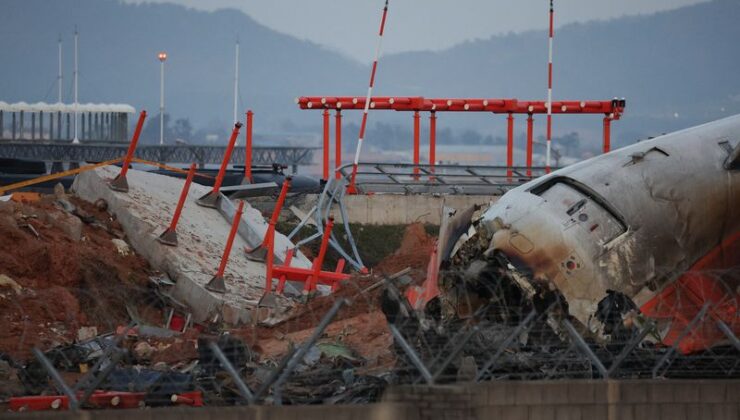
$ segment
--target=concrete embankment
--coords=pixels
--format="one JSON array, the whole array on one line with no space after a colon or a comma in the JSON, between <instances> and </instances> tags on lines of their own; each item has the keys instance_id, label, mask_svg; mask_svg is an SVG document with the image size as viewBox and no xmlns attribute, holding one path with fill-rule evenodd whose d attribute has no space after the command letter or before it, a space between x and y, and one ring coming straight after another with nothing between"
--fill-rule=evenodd
<instances>
[{"instance_id":1,"label":"concrete embankment","mask_svg":"<svg viewBox=\"0 0 740 420\"><path fill-rule=\"evenodd\" d=\"M225 273L225 280L228 290L225 294L212 293L204 287L216 273L231 226L216 210L199 206L194 201L211 190L209 188L193 183L177 229L179 246L171 247L159 243L156 239L169 224L178 200L184 180L135 170L128 171L129 194L115 192L108 188L107 182L118 174L120 167L105 167L79 174L72 188L80 197L91 202L102 199L108 203L109 211L117 217L134 249L148 260L153 267L167 274L176 284L171 291L172 296L190 307L195 321L204 321L218 315L225 323L236 324L250 321L258 300L262 294L265 282L265 264L247 260L243 251L248 244L237 234ZM267 224L261 214L246 203L242 223L262 238L267 228ZM307 265L309 261L302 257L294 259L294 265ZM283 237L275 239L283 242L288 240Z\"/></svg>"}]
</instances>

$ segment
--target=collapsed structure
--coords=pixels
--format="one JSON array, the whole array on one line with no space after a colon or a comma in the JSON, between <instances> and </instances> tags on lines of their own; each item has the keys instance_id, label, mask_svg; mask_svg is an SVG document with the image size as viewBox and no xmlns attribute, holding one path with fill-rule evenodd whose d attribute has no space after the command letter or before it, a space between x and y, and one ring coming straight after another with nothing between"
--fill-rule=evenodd
<instances>
[{"instance_id":1,"label":"collapsed structure","mask_svg":"<svg viewBox=\"0 0 740 420\"><path fill-rule=\"evenodd\" d=\"M525 331L525 326L536 316L543 317L542 330L551 337L543 342L566 342L576 331L597 347L612 344L612 357L650 341L665 362L664 349L679 349L683 354L700 353L715 347L738 346L740 287L740 214L737 209L740 202L740 115L649 140L573 165L514 188L487 209L472 208L458 214L449 209L425 285L406 292L411 306L435 325L443 326L440 335L455 331L461 322L493 321L493 325L510 325L512 341ZM585 351L605 377L610 373L592 351ZM481 351L480 346L460 344L459 353ZM486 372L491 366L479 359L475 363ZM422 330L431 331L423 322L410 322ZM588 348L582 339L577 345Z\"/></svg>"},{"instance_id":2,"label":"collapsed structure","mask_svg":"<svg viewBox=\"0 0 740 420\"><path fill-rule=\"evenodd\" d=\"M292 242L277 232L275 211L269 223L256 210L238 211L224 192L185 182L175 213L184 216L175 249L159 241L166 227L182 181L161 175L112 167L85 171L75 182L76 193L96 205L74 197L72 205L63 190L31 207L4 206L14 216L2 219L21 244L51 239L75 250L75 241L91 241L111 253L97 265L111 267L117 254L133 259L128 243L152 265L139 266L135 275L118 271L118 282L104 302L117 314L100 323L100 304L89 315L82 306L72 322L21 311L7 312L15 331L29 331L28 321L53 328L57 335L17 345L4 341L5 390L11 410L55 409L80 406L130 408L145 405L215 405L241 403L338 403L375 401L387 384L516 378L570 378L667 376L736 377L738 320L738 169L740 117L735 117L636 144L552 173L509 191L488 207L474 206L466 210L445 209L435 248L422 230L369 274L341 275L323 269L331 225L326 226L321 248L292 249ZM38 282L18 264L4 270L3 285L27 302ZM310 292L320 276L337 280L328 296L296 293L292 299L282 294L295 270ZM89 290L101 290L105 275L83 276L84 290L70 291L85 306L90 306ZM222 249L226 292L209 288ZM108 187L119 180L127 174L126 193ZM697 175L679 184L673 182L687 168ZM77 378L72 388L58 372ZM315 212L318 225L331 213ZM268 264L253 260L259 248ZM216 209L193 204L206 198ZM225 264L232 243L236 246L230 262ZM267 306L263 295L276 293ZM316 255L312 262L298 251ZM431 183L441 175L417 182ZM271 258L277 268L270 274Z\"/></svg>"}]
</instances>

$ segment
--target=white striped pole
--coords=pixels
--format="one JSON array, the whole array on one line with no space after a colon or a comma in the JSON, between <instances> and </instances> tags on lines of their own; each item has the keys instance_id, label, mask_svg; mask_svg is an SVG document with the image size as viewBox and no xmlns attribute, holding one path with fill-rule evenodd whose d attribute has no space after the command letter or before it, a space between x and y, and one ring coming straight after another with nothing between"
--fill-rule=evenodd
<instances>
[{"instance_id":1,"label":"white striped pole","mask_svg":"<svg viewBox=\"0 0 740 420\"><path fill-rule=\"evenodd\" d=\"M552 81L553 67L552 63L553 51L553 31L554 15L553 0L550 0L549 21L549 31L548 62L548 92L547 115L547 131L546 135L547 139L546 144L546 173L550 173L551 169L551 151L552 129Z\"/></svg>"},{"instance_id":2,"label":"white striped pole","mask_svg":"<svg viewBox=\"0 0 740 420\"><path fill-rule=\"evenodd\" d=\"M382 15L375 57L372 67L369 85L366 98L359 135L350 182L348 186L348 192L352 193L356 193L355 182L358 169L359 158L365 133L367 123L367 119L371 100L372 91L374 84L378 61L380 57L382 45L382 39L387 16L389 0L386 0Z\"/></svg>"}]
</instances>

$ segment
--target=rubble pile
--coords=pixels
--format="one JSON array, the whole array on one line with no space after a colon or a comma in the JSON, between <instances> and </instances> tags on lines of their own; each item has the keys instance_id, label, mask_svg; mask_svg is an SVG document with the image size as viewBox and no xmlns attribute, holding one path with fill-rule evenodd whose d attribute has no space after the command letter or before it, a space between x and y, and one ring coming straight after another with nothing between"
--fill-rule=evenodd
<instances>
[{"instance_id":1,"label":"rubble pile","mask_svg":"<svg viewBox=\"0 0 740 420\"><path fill-rule=\"evenodd\" d=\"M608 290L605 297L594 305L598 309L589 324L583 325L571 313L568 302L559 289L524 265L492 247L492 231L482 221L482 217L471 209L450 220L446 241L439 246L441 257L437 294L419 311L411 308L402 291L389 284L383 295L383 310L389 324L400 333L393 342L398 357L397 372L407 382L452 382L461 380L591 378L610 376L632 378L656 377L659 373L673 377L737 377L738 347L729 340L694 352L683 352L663 341L659 325L646 318L634 301L620 291ZM711 272L724 285L732 284L738 273L736 269ZM689 337L710 331L693 320L683 334ZM727 302L731 303L733 289L729 288Z\"/></svg>"},{"instance_id":2,"label":"rubble pile","mask_svg":"<svg viewBox=\"0 0 740 420\"><path fill-rule=\"evenodd\" d=\"M595 307L594 326L582 324L572 315L561 291L515 260L492 248L490 227L481 222L481 208L473 207L443 222L438 239L429 235L422 224L407 225L399 249L382 259L368 274L354 274L333 293L265 294L252 308L251 322L234 325L217 316L196 320L187 304L171 295L178 282L155 270L129 245L127 236L103 199L91 204L59 189L52 195L23 195L0 203L0 258L0 311L5 327L0 333L0 409L14 411L76 408L133 408L179 405L198 406L252 404L351 404L377 401L389 384L442 383L461 381L657 376L671 369L671 376L689 377L736 376L737 350L728 345L716 346L700 354L684 354L662 344L657 325L647 321L632 298L611 289ZM435 291L422 307L412 307L409 293L430 287Z\"/></svg>"},{"instance_id":3,"label":"rubble pile","mask_svg":"<svg viewBox=\"0 0 740 420\"><path fill-rule=\"evenodd\" d=\"M128 320L127 307L147 306L153 300L147 289L148 279L151 273L147 262L130 250L124 240L125 235L114 218L105 211L105 203L92 204L62 193L44 196L33 202L0 202L0 311L3 327L0 331L0 352L14 358L27 358L35 345L44 348L71 343L77 339L78 332L85 329L108 331Z\"/></svg>"},{"instance_id":4,"label":"rubble pile","mask_svg":"<svg viewBox=\"0 0 740 420\"><path fill-rule=\"evenodd\" d=\"M126 235L103 201L90 203L61 191L26 202L0 202L0 235L11 240L0 243L0 298L5 302L0 309L6 327L0 335L0 408L16 410L67 408L71 402L41 359L45 359L71 389L79 389L78 399L82 400L86 390L92 390L82 407L125 408L179 404L196 405L243 404L239 380L268 404L277 395L281 404L358 403L377 401L386 385L397 380L393 374L396 360L392 339L379 300L390 275L402 269L409 274L389 281L400 285L423 280L433 241L420 223L407 227L400 248L378 265L373 274L355 275L334 294L291 299L279 296L281 312L273 310L259 322L235 327L219 322L196 322L186 317L187 308L166 293L171 286L166 276L153 270L126 242ZM339 300L348 300L278 387L273 383L299 348L304 347L332 306ZM215 342L237 372L238 381L209 347Z\"/></svg>"}]
</instances>

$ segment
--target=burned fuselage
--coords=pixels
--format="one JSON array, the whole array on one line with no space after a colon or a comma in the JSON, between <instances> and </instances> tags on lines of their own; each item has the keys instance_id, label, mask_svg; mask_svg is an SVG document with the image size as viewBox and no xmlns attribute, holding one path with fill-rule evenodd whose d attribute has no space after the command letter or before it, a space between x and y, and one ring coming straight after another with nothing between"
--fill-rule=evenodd
<instances>
[{"instance_id":1,"label":"burned fuselage","mask_svg":"<svg viewBox=\"0 0 740 420\"><path fill-rule=\"evenodd\" d=\"M595 319L600 302L612 292L627 296L639 307L649 304L681 280L684 297L675 297L680 291L673 290L671 304L686 324L704 304L719 305L732 329L740 329L737 318L738 272L722 278L685 279L686 273L696 269L732 270L740 265L740 171L737 160L740 141L740 115L638 143L564 168L511 190L483 213L477 234L487 236L485 255L502 254L535 285L547 285L559 291L567 302L569 314L595 333L604 326Z\"/></svg>"}]
</instances>

